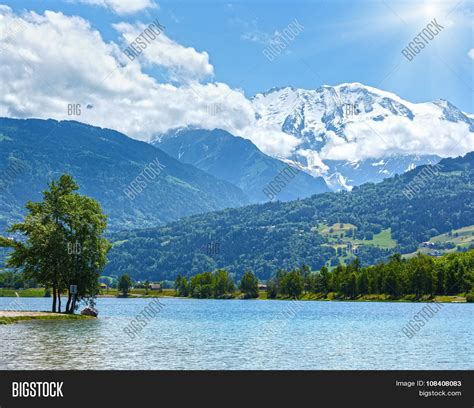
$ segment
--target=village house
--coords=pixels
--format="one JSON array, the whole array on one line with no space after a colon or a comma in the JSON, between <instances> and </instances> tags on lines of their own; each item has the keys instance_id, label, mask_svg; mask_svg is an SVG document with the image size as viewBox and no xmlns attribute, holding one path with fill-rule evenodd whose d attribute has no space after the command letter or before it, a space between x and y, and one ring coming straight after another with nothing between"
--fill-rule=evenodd
<instances>
[{"instance_id":1,"label":"village house","mask_svg":"<svg viewBox=\"0 0 474 408\"><path fill-rule=\"evenodd\" d=\"M149 285L149 289L152 290L162 291L161 290L162 288L160 283L152 283Z\"/></svg>"}]
</instances>

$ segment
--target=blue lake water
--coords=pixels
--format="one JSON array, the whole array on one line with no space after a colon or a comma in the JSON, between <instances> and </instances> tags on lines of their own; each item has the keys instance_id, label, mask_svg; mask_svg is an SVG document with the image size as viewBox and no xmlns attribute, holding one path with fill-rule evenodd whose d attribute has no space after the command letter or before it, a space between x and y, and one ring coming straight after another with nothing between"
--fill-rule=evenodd
<instances>
[{"instance_id":1,"label":"blue lake water","mask_svg":"<svg viewBox=\"0 0 474 408\"><path fill-rule=\"evenodd\" d=\"M305 369L474 369L473 337L474 331L473 319L474 304L446 304L410 340L402 333L402 329L412 317L426 305L418 303L398 303L231 300L160 299L163 308L133 340L123 330L153 299L127 299L105 298L98 300L99 319L82 321L39 321L0 326L0 369ZM27 310L49 310L52 299L38 298L0 298L0 310L22 309Z\"/></svg>"}]
</instances>

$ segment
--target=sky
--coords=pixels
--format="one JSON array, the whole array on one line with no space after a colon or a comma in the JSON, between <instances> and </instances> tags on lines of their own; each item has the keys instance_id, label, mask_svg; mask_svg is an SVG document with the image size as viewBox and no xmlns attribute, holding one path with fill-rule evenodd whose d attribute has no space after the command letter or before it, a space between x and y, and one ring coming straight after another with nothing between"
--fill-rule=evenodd
<instances>
[{"instance_id":1,"label":"sky","mask_svg":"<svg viewBox=\"0 0 474 408\"><path fill-rule=\"evenodd\" d=\"M65 104L81 104L83 111L81 121L114 128L134 137L145 140L171 128L191 124L208 128L223 127L235 133L252 132L254 141L272 138L274 153L287 144L286 135L255 130L254 113L248 99L258 93L282 85L315 90L323 85L357 82L397 94L402 98L415 103L445 98L465 112L474 113L473 92L474 59L473 28L474 2L460 0L432 1L340 1L209 1L101 0L0 0L0 103L0 116L65 118ZM401 52L433 18L443 27L438 35L410 62ZM122 51L151 23L158 20L164 31L134 60L130 61ZM208 115L209 100L229 105L220 115ZM278 36L293 32L282 48L278 50Z\"/></svg>"}]
</instances>

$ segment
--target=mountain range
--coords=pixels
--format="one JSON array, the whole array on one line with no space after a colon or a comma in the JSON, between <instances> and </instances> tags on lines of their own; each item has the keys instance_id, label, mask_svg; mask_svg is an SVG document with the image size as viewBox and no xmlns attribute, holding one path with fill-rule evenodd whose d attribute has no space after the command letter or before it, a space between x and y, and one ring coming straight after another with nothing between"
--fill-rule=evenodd
<instances>
[{"instance_id":1,"label":"mountain range","mask_svg":"<svg viewBox=\"0 0 474 408\"><path fill-rule=\"evenodd\" d=\"M474 130L474 120L472 115L465 113L446 100L423 103L413 103L406 101L394 94L357 83L347 83L335 86L323 86L315 90L308 90L289 87L274 88L269 91L257 94L252 100L258 125L262 128L280 130L295 137L299 144L293 154L285 159L303 167L308 173L318 176L323 176L330 187L335 190L344 189L349 190L353 187L369 181L376 182L395 174L399 174L422 164L433 164L441 159L437 155L405 152L406 144L414 143L413 140L396 140L403 133L411 134L416 124L420 123L420 131L433 132L430 136L434 141L437 132L452 133L451 125L455 124L460 125L472 138ZM356 142L361 140L362 134L366 135L373 151L353 152ZM387 125L387 131L379 131L383 125ZM425 128L430 124L434 127L431 131ZM419 150L423 151L423 146L419 146Z\"/></svg>"},{"instance_id":2,"label":"mountain range","mask_svg":"<svg viewBox=\"0 0 474 408\"><path fill-rule=\"evenodd\" d=\"M71 174L81 187L80 192L98 200L108 216L108 231L114 242L108 269L114 273L129 273L135 277L154 279L174 279L177 273L190 274L223 267L238 275L246 269L254 270L261 278L268 277L278 267L291 268L303 262L316 269L327 263L333 265L348 258L355 247L364 263L379 262L395 251L407 254L416 250L420 243L436 235L472 225L474 200L472 187L474 152L455 159L443 159L433 154L388 152L378 157L336 159L329 154L337 137L336 152L343 152L360 137L354 130L355 124L394 123L401 128L415 120L433 121L440 131L446 132L451 124L468 132L468 145L474 130L473 118L446 101L418 104L409 103L392 94L358 84L345 84L309 91L287 87L256 95L252 101L259 126L279 129L301 142L291 157L265 154L248 138L235 136L221 129L208 130L188 127L170 130L147 143L132 139L119 132L74 121L0 118L0 232L23 216L27 200L39 201L47 183L65 173ZM441 169L411 200L401 193L416 181L427 166L438 162ZM265 192L274 183L281 185L276 195L270 198ZM295 175L283 183L281 175L289 169ZM216 244L220 251L210 254L202 249Z\"/></svg>"},{"instance_id":3,"label":"mountain range","mask_svg":"<svg viewBox=\"0 0 474 408\"><path fill-rule=\"evenodd\" d=\"M224 130L216 129L212 130L194 129L180 129L162 136L153 140L152 144L175 158L192 165L216 177L229 182L239 187L247 196L252 203L267 202L270 198L263 192L267 187L289 164L264 154L249 140L234 136ZM314 194L330 191L322 177L314 177L303 171L299 171L291 181L284 186L275 198L282 201L286 201L308 197Z\"/></svg>"}]
</instances>

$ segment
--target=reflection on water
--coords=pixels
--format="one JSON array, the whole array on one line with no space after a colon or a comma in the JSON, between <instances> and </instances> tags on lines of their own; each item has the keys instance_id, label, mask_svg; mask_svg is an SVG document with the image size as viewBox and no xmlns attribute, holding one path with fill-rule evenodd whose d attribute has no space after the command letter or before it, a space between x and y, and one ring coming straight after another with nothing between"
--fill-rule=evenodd
<instances>
[{"instance_id":1,"label":"reflection on water","mask_svg":"<svg viewBox=\"0 0 474 408\"><path fill-rule=\"evenodd\" d=\"M42 321L0 326L0 369L276 369L474 369L472 349L474 304L448 304L410 340L402 334L402 327L422 308L420 304L404 303L300 302L294 313L287 313L290 301L243 301L172 299L160 299L165 306L133 340L122 331L151 301L146 299L98 299L100 318L96 320L78 321ZM49 310L50 299L22 298L27 309L34 310ZM11 299L0 297L0 309L6 309Z\"/></svg>"}]
</instances>

